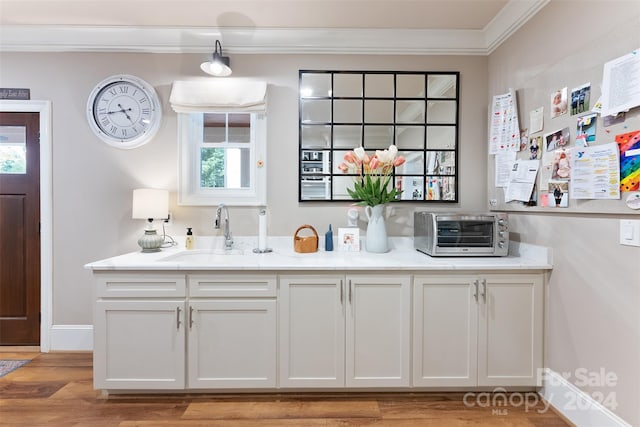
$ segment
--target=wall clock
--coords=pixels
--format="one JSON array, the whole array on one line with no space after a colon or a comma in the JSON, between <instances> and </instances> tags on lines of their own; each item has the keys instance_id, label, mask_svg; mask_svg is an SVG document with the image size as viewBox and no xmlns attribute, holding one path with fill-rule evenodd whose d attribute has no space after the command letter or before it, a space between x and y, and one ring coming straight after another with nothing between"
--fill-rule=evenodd
<instances>
[{"instance_id":1,"label":"wall clock","mask_svg":"<svg viewBox=\"0 0 640 427\"><path fill-rule=\"evenodd\" d=\"M138 77L123 74L111 76L98 83L92 91L87 102L87 118L91 129L101 140L110 145L118 148L129 149L138 147L148 142L158 131L162 116L161 105L157 94L152 86Z\"/></svg>"}]
</instances>

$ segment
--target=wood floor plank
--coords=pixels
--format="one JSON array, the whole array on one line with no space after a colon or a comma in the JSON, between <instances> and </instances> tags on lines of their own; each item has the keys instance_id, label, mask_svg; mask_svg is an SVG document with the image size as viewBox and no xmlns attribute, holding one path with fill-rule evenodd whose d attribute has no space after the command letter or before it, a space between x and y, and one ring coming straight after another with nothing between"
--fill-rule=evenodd
<instances>
[{"instance_id":1,"label":"wood floor plank","mask_svg":"<svg viewBox=\"0 0 640 427\"><path fill-rule=\"evenodd\" d=\"M470 406L464 402L464 393L334 393L273 393L245 394L237 393L215 394L184 394L106 395L93 389L91 353L46 353L34 355L31 362L0 379L0 425L95 427L169 426L246 427L490 427L562 427L571 426L553 411L540 412L538 406L526 410L522 407L507 407L505 412L493 412L491 407Z\"/></svg>"},{"instance_id":2,"label":"wood floor plank","mask_svg":"<svg viewBox=\"0 0 640 427\"><path fill-rule=\"evenodd\" d=\"M182 418L187 419L262 419L279 418L283 419L292 418L300 419L307 418L316 418L320 416L324 418L381 418L380 410L376 401L324 401L306 402L199 402L190 404Z\"/></svg>"}]
</instances>

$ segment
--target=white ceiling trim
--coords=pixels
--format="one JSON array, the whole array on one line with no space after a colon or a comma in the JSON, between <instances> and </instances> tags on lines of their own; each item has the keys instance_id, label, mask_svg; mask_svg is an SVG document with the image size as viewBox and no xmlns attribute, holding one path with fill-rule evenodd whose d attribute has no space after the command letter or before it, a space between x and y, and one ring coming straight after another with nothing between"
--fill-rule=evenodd
<instances>
[{"instance_id":1,"label":"white ceiling trim","mask_svg":"<svg viewBox=\"0 0 640 427\"><path fill-rule=\"evenodd\" d=\"M172 27L90 26L29 25L9 25L0 27L0 51L7 52L138 52L161 53L211 53L216 38L222 41L225 54L386 54L488 55L551 0L511 0L483 30L361 29L327 28L294 28Z\"/></svg>"}]
</instances>

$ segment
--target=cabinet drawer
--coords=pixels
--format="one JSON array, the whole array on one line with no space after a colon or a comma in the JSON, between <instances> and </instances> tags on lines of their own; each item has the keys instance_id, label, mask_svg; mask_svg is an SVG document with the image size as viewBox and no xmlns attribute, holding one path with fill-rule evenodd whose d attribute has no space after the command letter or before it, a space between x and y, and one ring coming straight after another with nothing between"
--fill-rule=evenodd
<instances>
[{"instance_id":1,"label":"cabinet drawer","mask_svg":"<svg viewBox=\"0 0 640 427\"><path fill-rule=\"evenodd\" d=\"M186 297L186 280L184 274L161 273L139 273L135 274L129 273L124 274L120 273L96 273L96 297L100 298L121 297L135 298L158 297Z\"/></svg>"},{"instance_id":2,"label":"cabinet drawer","mask_svg":"<svg viewBox=\"0 0 640 427\"><path fill-rule=\"evenodd\" d=\"M277 278L275 274L232 274L227 273L215 274L208 273L206 274L188 274L189 296L194 297L276 297Z\"/></svg>"}]
</instances>

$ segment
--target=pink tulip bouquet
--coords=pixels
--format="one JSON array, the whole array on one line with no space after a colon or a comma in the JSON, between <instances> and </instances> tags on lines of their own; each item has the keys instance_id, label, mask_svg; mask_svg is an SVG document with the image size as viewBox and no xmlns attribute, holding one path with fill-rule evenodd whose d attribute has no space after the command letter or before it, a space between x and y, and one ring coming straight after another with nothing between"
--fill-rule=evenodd
<instances>
[{"instance_id":1,"label":"pink tulip bouquet","mask_svg":"<svg viewBox=\"0 0 640 427\"><path fill-rule=\"evenodd\" d=\"M350 196L354 199L359 201L357 204L365 206L374 206L391 202L397 200L402 191L393 187L389 189L393 169L405 163L405 157L397 155L397 146L391 145L387 150L377 150L374 155L369 156L362 146L346 153L344 157L344 162L339 165L338 169L344 173L348 173L357 175L353 189L347 189Z\"/></svg>"}]
</instances>

